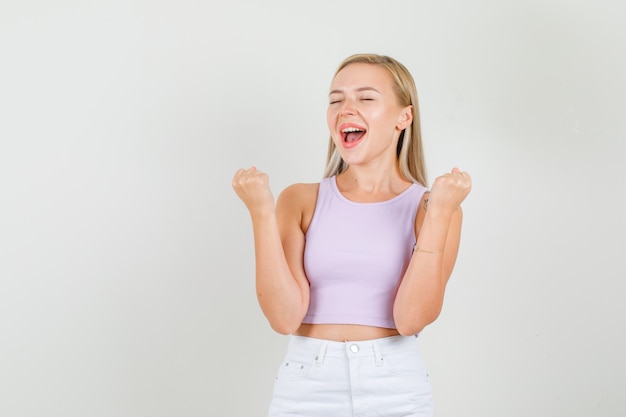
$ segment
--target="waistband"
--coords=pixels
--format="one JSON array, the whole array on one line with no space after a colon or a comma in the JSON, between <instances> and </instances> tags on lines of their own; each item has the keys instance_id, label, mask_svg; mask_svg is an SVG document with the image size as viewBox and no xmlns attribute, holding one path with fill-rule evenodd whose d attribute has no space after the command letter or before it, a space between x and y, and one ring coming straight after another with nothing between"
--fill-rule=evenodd
<instances>
[{"instance_id":1,"label":"waistband","mask_svg":"<svg viewBox=\"0 0 626 417\"><path fill-rule=\"evenodd\" d=\"M342 342L292 335L289 340L288 349L302 353L314 355L320 358L327 357L377 357L411 350L418 349L418 335L410 336L393 336L375 339L360 341L350 341Z\"/></svg>"}]
</instances>

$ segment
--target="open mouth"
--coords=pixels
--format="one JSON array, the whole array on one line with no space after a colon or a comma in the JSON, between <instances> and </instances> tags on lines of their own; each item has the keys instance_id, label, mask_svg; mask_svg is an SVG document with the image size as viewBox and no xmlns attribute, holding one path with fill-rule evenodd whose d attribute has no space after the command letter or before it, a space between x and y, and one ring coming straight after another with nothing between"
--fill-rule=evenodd
<instances>
[{"instance_id":1,"label":"open mouth","mask_svg":"<svg viewBox=\"0 0 626 417\"><path fill-rule=\"evenodd\" d=\"M347 127L342 130L342 138L344 143L349 144L356 142L362 138L366 132L366 130L361 128L355 127Z\"/></svg>"}]
</instances>

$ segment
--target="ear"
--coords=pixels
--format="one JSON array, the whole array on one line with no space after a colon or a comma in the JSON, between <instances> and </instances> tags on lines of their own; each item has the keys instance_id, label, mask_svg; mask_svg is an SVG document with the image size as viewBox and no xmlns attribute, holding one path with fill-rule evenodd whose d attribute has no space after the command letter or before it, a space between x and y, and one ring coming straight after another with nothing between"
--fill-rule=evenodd
<instances>
[{"instance_id":1,"label":"ear","mask_svg":"<svg viewBox=\"0 0 626 417\"><path fill-rule=\"evenodd\" d=\"M400 117L397 124L397 129L401 131L408 127L412 122L413 121L413 117L412 106L410 105L403 108L403 109Z\"/></svg>"}]
</instances>

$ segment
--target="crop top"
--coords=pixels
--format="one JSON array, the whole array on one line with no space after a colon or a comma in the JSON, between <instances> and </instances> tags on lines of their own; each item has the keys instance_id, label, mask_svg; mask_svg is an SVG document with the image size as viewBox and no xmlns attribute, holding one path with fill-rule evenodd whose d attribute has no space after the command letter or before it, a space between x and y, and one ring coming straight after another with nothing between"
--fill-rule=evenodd
<instances>
[{"instance_id":1,"label":"crop top","mask_svg":"<svg viewBox=\"0 0 626 417\"><path fill-rule=\"evenodd\" d=\"M396 329L393 317L393 306L398 287L409 262L415 242L414 223L418 207L426 188L419 184L413 184L402 193L387 201L371 203L359 203L351 201L341 194L336 184L336 177L332 176L321 181L314 213L306 235L304 255L304 268L310 284L310 300L308 310L302 323L321 324L354 324Z\"/></svg>"}]
</instances>

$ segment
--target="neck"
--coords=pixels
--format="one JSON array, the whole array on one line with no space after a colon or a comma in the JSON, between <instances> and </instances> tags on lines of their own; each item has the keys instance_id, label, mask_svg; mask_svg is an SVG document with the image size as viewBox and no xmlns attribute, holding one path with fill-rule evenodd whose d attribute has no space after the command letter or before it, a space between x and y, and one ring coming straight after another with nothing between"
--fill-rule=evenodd
<instances>
[{"instance_id":1,"label":"neck","mask_svg":"<svg viewBox=\"0 0 626 417\"><path fill-rule=\"evenodd\" d=\"M379 194L397 194L405 189L411 183L403 178L400 172L397 162L390 170L388 166L382 169L376 167L350 166L343 173L338 176L338 183L342 191L346 191L356 193Z\"/></svg>"}]
</instances>

